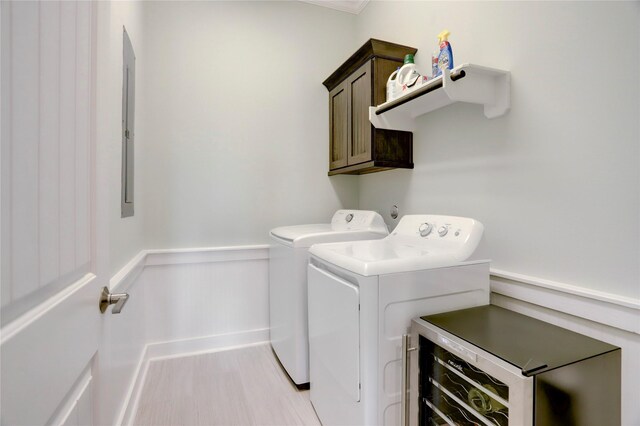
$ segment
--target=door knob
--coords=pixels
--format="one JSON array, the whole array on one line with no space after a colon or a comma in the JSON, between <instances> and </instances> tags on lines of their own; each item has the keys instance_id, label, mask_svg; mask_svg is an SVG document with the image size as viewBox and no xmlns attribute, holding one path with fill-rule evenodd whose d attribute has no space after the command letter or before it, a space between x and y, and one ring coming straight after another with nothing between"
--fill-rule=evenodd
<instances>
[{"instance_id":1,"label":"door knob","mask_svg":"<svg viewBox=\"0 0 640 426\"><path fill-rule=\"evenodd\" d=\"M102 290L101 296L99 305L101 313L104 313L109 305L115 305L112 310L112 314L119 314L127 301L130 295L126 293L110 293L108 288L105 286Z\"/></svg>"}]
</instances>

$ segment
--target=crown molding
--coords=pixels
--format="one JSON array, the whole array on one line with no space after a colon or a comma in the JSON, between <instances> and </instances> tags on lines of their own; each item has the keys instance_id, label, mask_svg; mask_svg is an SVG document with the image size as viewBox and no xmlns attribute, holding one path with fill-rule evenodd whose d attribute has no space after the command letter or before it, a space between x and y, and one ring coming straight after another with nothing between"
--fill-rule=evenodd
<instances>
[{"instance_id":1,"label":"crown molding","mask_svg":"<svg viewBox=\"0 0 640 426\"><path fill-rule=\"evenodd\" d=\"M337 10L349 13L355 14L359 14L366 6L369 2L369 0L299 0L303 2Z\"/></svg>"}]
</instances>

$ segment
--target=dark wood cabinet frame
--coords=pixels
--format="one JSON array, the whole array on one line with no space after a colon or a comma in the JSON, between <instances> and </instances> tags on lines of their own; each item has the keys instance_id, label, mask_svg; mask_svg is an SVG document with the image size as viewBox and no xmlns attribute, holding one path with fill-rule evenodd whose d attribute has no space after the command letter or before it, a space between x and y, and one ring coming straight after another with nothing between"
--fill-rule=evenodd
<instances>
[{"instance_id":1,"label":"dark wood cabinet frame","mask_svg":"<svg viewBox=\"0 0 640 426\"><path fill-rule=\"evenodd\" d=\"M329 91L329 175L342 174L366 174L396 168L413 168L412 132L377 129L369 122L369 107L384 103L386 99L386 83L389 76L395 69L403 64L403 59L406 54L415 54L417 49L374 39L370 39L329 77L323 83Z\"/></svg>"}]
</instances>

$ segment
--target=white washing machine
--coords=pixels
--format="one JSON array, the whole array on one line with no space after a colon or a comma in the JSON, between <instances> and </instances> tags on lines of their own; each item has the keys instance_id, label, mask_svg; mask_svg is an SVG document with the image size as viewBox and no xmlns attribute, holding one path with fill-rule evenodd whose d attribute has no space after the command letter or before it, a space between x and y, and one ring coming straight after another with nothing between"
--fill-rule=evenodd
<instances>
[{"instance_id":1,"label":"white washing machine","mask_svg":"<svg viewBox=\"0 0 640 426\"><path fill-rule=\"evenodd\" d=\"M271 240L269 257L270 324L270 342L277 356L291 378L298 386L309 382L307 292L307 278L308 248L314 243L379 239L388 235L388 229L381 216L374 211L340 210L334 214L330 223L292 226L275 228L270 233Z\"/></svg>"},{"instance_id":2,"label":"white washing machine","mask_svg":"<svg viewBox=\"0 0 640 426\"><path fill-rule=\"evenodd\" d=\"M472 219L458 217L427 215L408 215L403 217L393 232L382 240L315 245L311 247L308 274L310 373L311 401L323 425L399 425L401 421L400 395L402 367L401 356L402 336L408 333L413 317L489 304L489 260L470 260L483 234L483 225Z\"/></svg>"}]
</instances>

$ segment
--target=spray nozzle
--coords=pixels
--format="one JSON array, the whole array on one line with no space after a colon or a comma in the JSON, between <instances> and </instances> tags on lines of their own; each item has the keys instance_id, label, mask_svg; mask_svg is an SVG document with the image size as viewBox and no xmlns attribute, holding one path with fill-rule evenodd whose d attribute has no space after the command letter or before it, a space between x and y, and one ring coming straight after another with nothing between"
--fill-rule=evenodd
<instances>
[{"instance_id":1,"label":"spray nozzle","mask_svg":"<svg viewBox=\"0 0 640 426\"><path fill-rule=\"evenodd\" d=\"M438 39L440 44L441 43L445 41L448 41L448 36L449 38L450 32L447 30L443 30L442 32L438 34Z\"/></svg>"}]
</instances>

